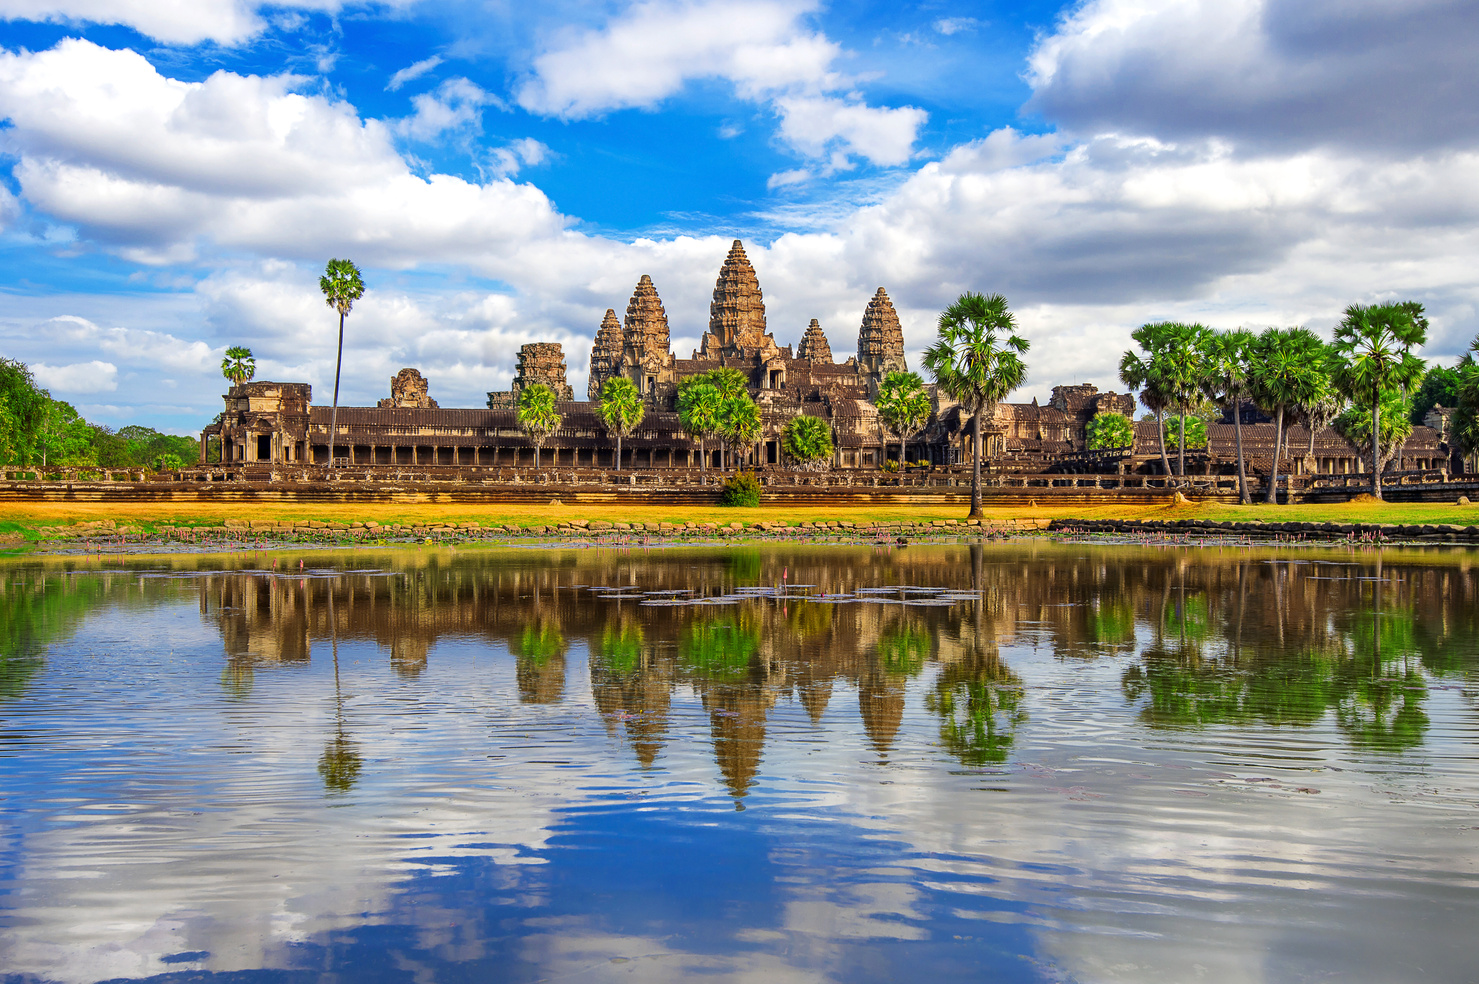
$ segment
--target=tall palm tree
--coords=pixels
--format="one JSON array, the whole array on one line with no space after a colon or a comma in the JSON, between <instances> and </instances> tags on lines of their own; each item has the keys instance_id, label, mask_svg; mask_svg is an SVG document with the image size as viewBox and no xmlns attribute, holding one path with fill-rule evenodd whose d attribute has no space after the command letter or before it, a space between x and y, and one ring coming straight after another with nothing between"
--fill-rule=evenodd
<instances>
[{"instance_id":1,"label":"tall palm tree","mask_svg":"<svg viewBox=\"0 0 1479 984\"><path fill-rule=\"evenodd\" d=\"M615 469L621 471L622 440L640 425L645 416L645 406L640 391L628 378L618 376L606 380L601 387L598 412L607 430L616 437L616 454Z\"/></svg>"},{"instance_id":2,"label":"tall palm tree","mask_svg":"<svg viewBox=\"0 0 1479 984\"><path fill-rule=\"evenodd\" d=\"M1138 401L1155 415L1158 444L1164 475L1168 476L1172 474L1166 447L1164 428L1164 413L1170 403L1170 399L1157 374L1151 358L1143 358L1130 350L1123 354L1119 367L1119 379L1133 391L1138 390ZM1143 348L1154 344L1146 329L1153 326L1144 326L1132 334Z\"/></svg>"},{"instance_id":3,"label":"tall palm tree","mask_svg":"<svg viewBox=\"0 0 1479 984\"><path fill-rule=\"evenodd\" d=\"M1354 401L1370 407L1372 418L1373 495L1381 500L1382 493L1379 440L1381 431L1380 416L1383 394L1393 391L1406 392L1420 381L1425 365L1423 360L1412 354L1411 349L1426 342L1428 324L1422 304L1409 301L1368 306L1350 305L1335 332L1335 347L1340 361L1337 382L1339 389Z\"/></svg>"},{"instance_id":4,"label":"tall palm tree","mask_svg":"<svg viewBox=\"0 0 1479 984\"><path fill-rule=\"evenodd\" d=\"M1171 404L1176 407L1178 414L1178 475L1184 479L1186 473L1185 456L1186 441L1185 430L1186 417L1201 394L1201 386L1205 373L1206 347L1211 330L1200 324L1187 324L1168 322L1157 325L1161 346L1155 357L1161 378Z\"/></svg>"},{"instance_id":5,"label":"tall palm tree","mask_svg":"<svg viewBox=\"0 0 1479 984\"><path fill-rule=\"evenodd\" d=\"M239 385L253 378L255 371L255 363L253 355L250 349L238 346L234 346L227 349L221 365L223 375L234 385Z\"/></svg>"},{"instance_id":6,"label":"tall palm tree","mask_svg":"<svg viewBox=\"0 0 1479 984\"><path fill-rule=\"evenodd\" d=\"M1241 405L1251 392L1248 367L1255 336L1249 331L1240 329L1213 334L1207 345L1207 356L1202 388L1205 396L1225 411L1231 411L1234 423L1240 502L1245 505L1252 503L1247 483L1241 425Z\"/></svg>"},{"instance_id":7,"label":"tall palm tree","mask_svg":"<svg viewBox=\"0 0 1479 984\"><path fill-rule=\"evenodd\" d=\"M1022 357L1030 349L1030 342L1017 334L1015 319L1002 295L985 296L966 291L939 316L937 341L924 353L924 364L942 390L972 413L973 459L972 497L969 518L981 518L981 416L1024 383L1026 375L1026 364Z\"/></svg>"},{"instance_id":8,"label":"tall palm tree","mask_svg":"<svg viewBox=\"0 0 1479 984\"><path fill-rule=\"evenodd\" d=\"M920 376L912 372L890 372L884 377L874 401L880 420L885 428L899 438L901 444L899 461L901 469L905 459L907 440L922 429L931 411L930 400Z\"/></svg>"},{"instance_id":9,"label":"tall palm tree","mask_svg":"<svg viewBox=\"0 0 1479 984\"><path fill-rule=\"evenodd\" d=\"M1316 435L1334 422L1342 413L1345 408L1345 402L1335 384L1335 376L1338 369L1338 361L1332 346L1322 345L1318 392L1308 400L1297 405L1293 409L1296 418L1305 425L1308 431L1308 440L1305 458L1306 467L1314 466L1314 448Z\"/></svg>"},{"instance_id":10,"label":"tall palm tree","mask_svg":"<svg viewBox=\"0 0 1479 984\"><path fill-rule=\"evenodd\" d=\"M719 413L724 398L713 384L703 377L691 377L679 387L678 400L679 425L690 437L699 441L700 451L701 471L706 470L707 458L705 442L707 438L717 433L719 428Z\"/></svg>"},{"instance_id":11,"label":"tall palm tree","mask_svg":"<svg viewBox=\"0 0 1479 984\"><path fill-rule=\"evenodd\" d=\"M723 397L719 411L720 432L731 466L738 467L735 460L736 456L747 448L753 447L759 440L762 430L761 416L757 405L746 391Z\"/></svg>"},{"instance_id":12,"label":"tall palm tree","mask_svg":"<svg viewBox=\"0 0 1479 984\"><path fill-rule=\"evenodd\" d=\"M536 455L535 468L541 467L541 451L544 441L562 425L563 417L557 412L554 392L546 384L536 383L521 390L518 398L517 417L520 428L527 434L534 445Z\"/></svg>"},{"instance_id":13,"label":"tall palm tree","mask_svg":"<svg viewBox=\"0 0 1479 984\"><path fill-rule=\"evenodd\" d=\"M1304 328L1269 328L1260 335L1255 344L1250 367L1254 400L1264 409L1275 414L1275 443L1266 502L1277 503L1278 466L1283 450L1286 418L1290 409L1313 400L1319 394L1324 372L1324 343L1312 332Z\"/></svg>"},{"instance_id":14,"label":"tall palm tree","mask_svg":"<svg viewBox=\"0 0 1479 984\"><path fill-rule=\"evenodd\" d=\"M320 287L328 306L339 312L339 327L334 390L329 439L329 467L334 465L334 454L337 429L337 413L345 319L352 309L353 303L362 297L365 288L358 269L351 260L331 259L327 265L325 274L320 279Z\"/></svg>"}]
</instances>

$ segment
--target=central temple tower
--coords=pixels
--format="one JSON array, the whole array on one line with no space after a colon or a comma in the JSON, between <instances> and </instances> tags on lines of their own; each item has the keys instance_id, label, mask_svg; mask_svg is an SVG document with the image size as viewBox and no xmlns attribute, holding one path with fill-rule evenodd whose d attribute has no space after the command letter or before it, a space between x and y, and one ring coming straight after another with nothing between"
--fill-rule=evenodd
<instances>
[{"instance_id":1,"label":"central temple tower","mask_svg":"<svg viewBox=\"0 0 1479 984\"><path fill-rule=\"evenodd\" d=\"M763 297L756 273L746 255L741 240L735 240L720 270L712 298L709 327L702 344L702 359L749 354L766 346L766 321Z\"/></svg>"}]
</instances>

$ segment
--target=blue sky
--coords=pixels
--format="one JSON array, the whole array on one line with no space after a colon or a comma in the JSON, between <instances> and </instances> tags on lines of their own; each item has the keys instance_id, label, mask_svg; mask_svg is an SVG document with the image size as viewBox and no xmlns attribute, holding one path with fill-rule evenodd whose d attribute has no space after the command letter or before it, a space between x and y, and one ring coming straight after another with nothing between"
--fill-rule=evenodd
<instances>
[{"instance_id":1,"label":"blue sky","mask_svg":"<svg viewBox=\"0 0 1479 984\"><path fill-rule=\"evenodd\" d=\"M603 310L622 311L639 275L651 274L673 320L674 350L685 356L705 327L709 291L731 238L743 237L759 273L776 339L794 343L814 316L845 358L872 289L885 285L900 310L914 364L941 306L965 288L1006 293L1034 345L1026 399L1065 381L1114 385L1114 363L1136 324L1173 316L1223 327L1302 323L1327 330L1347 303L1399 296L1423 300L1435 321L1428 356L1451 362L1479 331L1473 272L1479 245L1479 110L1474 103L1479 14L1458 0L1091 0L1085 3L820 3L803 0L365 4L323 0L265 6L250 0L0 0L0 246L4 260L0 354L29 361L45 384L99 422L195 431L219 411L221 350L242 343L258 354L259 378L306 380L327 395L337 323L316 295L316 276L330 255L356 259L370 287L346 334L345 400L376 400L400 366L421 367L442 405L480 405L484 391L507 388L519 343L561 341L578 392Z\"/></svg>"}]
</instances>

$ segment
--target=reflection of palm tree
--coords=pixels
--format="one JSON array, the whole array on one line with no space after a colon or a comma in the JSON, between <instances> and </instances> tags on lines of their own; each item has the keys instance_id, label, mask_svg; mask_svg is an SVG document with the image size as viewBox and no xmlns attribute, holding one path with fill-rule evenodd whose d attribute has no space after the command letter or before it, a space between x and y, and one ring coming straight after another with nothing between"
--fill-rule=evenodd
<instances>
[{"instance_id":1,"label":"reflection of palm tree","mask_svg":"<svg viewBox=\"0 0 1479 984\"><path fill-rule=\"evenodd\" d=\"M337 624L334 603L334 583L329 583L329 615L335 684L336 734L329 742L318 763L318 770L327 790L337 793L347 793L356 782L362 767L362 758L344 731L343 700L337 650Z\"/></svg>"},{"instance_id":2,"label":"reflection of palm tree","mask_svg":"<svg viewBox=\"0 0 1479 984\"><path fill-rule=\"evenodd\" d=\"M565 652L567 645L557 623L548 618L540 617L525 627L516 643L510 646L517 658L516 675L521 703L556 704L562 698L565 679Z\"/></svg>"},{"instance_id":3,"label":"reflection of palm tree","mask_svg":"<svg viewBox=\"0 0 1479 984\"><path fill-rule=\"evenodd\" d=\"M221 683L232 699L243 700L250 695L254 681L254 667L252 658L236 657L229 657L222 672Z\"/></svg>"},{"instance_id":4,"label":"reflection of palm tree","mask_svg":"<svg viewBox=\"0 0 1479 984\"><path fill-rule=\"evenodd\" d=\"M993 644L942 670L932 694L926 696L926 706L941 718L940 737L946 748L967 766L979 766L1005 761L1014 737L1013 731L1027 717L1021 707L1024 691L1021 679L1003 662Z\"/></svg>"},{"instance_id":5,"label":"reflection of palm tree","mask_svg":"<svg viewBox=\"0 0 1479 984\"><path fill-rule=\"evenodd\" d=\"M643 627L629 616L622 616L616 624L608 624L603 631L599 652L589 663L594 700L610 734L618 720L623 722L627 736L642 767L651 767L666 738L666 718L671 699L672 679L670 663L657 664L647 646Z\"/></svg>"}]
</instances>

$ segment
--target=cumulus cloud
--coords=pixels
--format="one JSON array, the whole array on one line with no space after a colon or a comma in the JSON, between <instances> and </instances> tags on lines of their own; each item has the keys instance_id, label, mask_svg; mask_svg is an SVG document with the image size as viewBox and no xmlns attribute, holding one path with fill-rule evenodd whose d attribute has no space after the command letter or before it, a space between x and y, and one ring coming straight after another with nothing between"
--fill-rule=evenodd
<instances>
[{"instance_id":1,"label":"cumulus cloud","mask_svg":"<svg viewBox=\"0 0 1479 984\"><path fill-rule=\"evenodd\" d=\"M501 104L499 100L466 78L459 77L445 80L434 92L420 94L412 98L413 116L396 122L397 133L415 140L430 141L450 131L481 132L481 114L484 106Z\"/></svg>"},{"instance_id":2,"label":"cumulus cloud","mask_svg":"<svg viewBox=\"0 0 1479 984\"><path fill-rule=\"evenodd\" d=\"M118 368L111 363L94 360L89 362L63 365L50 365L39 362L31 364L30 368L37 381L56 395L85 394L113 391L117 389Z\"/></svg>"},{"instance_id":3,"label":"cumulus cloud","mask_svg":"<svg viewBox=\"0 0 1479 984\"><path fill-rule=\"evenodd\" d=\"M962 33L973 33L980 25L980 21L972 17L949 17L936 20L933 25L935 30L942 35L949 36Z\"/></svg>"},{"instance_id":4,"label":"cumulus cloud","mask_svg":"<svg viewBox=\"0 0 1479 984\"><path fill-rule=\"evenodd\" d=\"M1125 131L1175 139L1222 137L1252 149L1337 145L1365 154L1398 155L1428 149L1474 146L1479 139L1479 63L1472 55L1479 46L1479 7L1466 0L1092 0L1072 10L1032 54L1027 78L1035 90L1029 108L1078 133Z\"/></svg>"},{"instance_id":5,"label":"cumulus cloud","mask_svg":"<svg viewBox=\"0 0 1479 984\"><path fill-rule=\"evenodd\" d=\"M655 1L636 4L601 29L564 37L534 60L532 76L519 87L517 100L526 110L567 119L585 118L625 108L651 108L695 79L725 79L742 98L768 104L781 118L780 139L809 157L860 156L877 165L892 166L907 161L926 112L912 107L871 107L832 66L843 50L823 34L806 29L802 19L816 4L761 0L684 3Z\"/></svg>"},{"instance_id":6,"label":"cumulus cloud","mask_svg":"<svg viewBox=\"0 0 1479 984\"><path fill-rule=\"evenodd\" d=\"M492 171L499 176L513 176L525 166L536 167L548 161L553 153L548 146L533 138L522 138L513 141L506 146L493 149L491 156Z\"/></svg>"}]
</instances>

